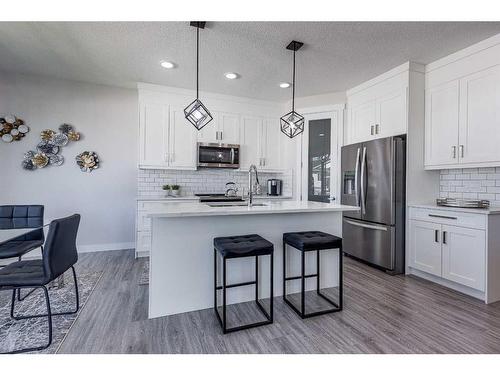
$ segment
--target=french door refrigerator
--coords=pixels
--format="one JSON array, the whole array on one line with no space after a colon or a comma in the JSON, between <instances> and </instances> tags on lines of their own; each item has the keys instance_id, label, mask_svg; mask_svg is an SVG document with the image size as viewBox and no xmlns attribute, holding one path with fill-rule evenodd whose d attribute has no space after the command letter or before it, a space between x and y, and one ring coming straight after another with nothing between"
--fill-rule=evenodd
<instances>
[{"instance_id":1,"label":"french door refrigerator","mask_svg":"<svg viewBox=\"0 0 500 375\"><path fill-rule=\"evenodd\" d=\"M353 212L345 212L343 216L343 250L347 254L383 269L390 273L396 274L404 272L405 234L406 135L401 135L354 144L342 147L341 160L342 177L341 198L341 204L360 206L360 210Z\"/></svg>"}]
</instances>

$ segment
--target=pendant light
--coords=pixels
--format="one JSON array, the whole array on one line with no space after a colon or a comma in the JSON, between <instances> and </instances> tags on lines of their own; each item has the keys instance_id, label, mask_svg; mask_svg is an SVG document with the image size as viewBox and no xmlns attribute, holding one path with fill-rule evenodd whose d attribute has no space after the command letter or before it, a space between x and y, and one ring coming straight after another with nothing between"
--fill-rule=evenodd
<instances>
[{"instance_id":1,"label":"pendant light","mask_svg":"<svg viewBox=\"0 0 500 375\"><path fill-rule=\"evenodd\" d=\"M300 134L304 131L304 117L295 111L295 53L303 46L303 42L291 41L285 49L293 51L293 67L292 90L292 110L280 118L281 131L290 138L292 138Z\"/></svg>"},{"instance_id":2,"label":"pendant light","mask_svg":"<svg viewBox=\"0 0 500 375\"><path fill-rule=\"evenodd\" d=\"M206 125L210 122L213 118L209 111L205 106L199 99L199 32L200 28L204 30L206 22L194 21L196 22L190 22L190 26L196 27L196 95L196 99L187 106L184 110L185 118L198 130L202 129Z\"/></svg>"}]
</instances>

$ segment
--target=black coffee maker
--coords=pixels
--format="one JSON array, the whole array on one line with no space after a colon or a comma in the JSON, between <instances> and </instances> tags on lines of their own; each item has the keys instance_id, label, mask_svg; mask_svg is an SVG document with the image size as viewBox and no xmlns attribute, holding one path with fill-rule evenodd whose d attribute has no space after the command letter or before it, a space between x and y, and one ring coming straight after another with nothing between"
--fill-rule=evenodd
<instances>
[{"instance_id":1,"label":"black coffee maker","mask_svg":"<svg viewBox=\"0 0 500 375\"><path fill-rule=\"evenodd\" d=\"M270 196L278 196L282 195L282 180L278 179L268 179L267 182L267 195Z\"/></svg>"}]
</instances>

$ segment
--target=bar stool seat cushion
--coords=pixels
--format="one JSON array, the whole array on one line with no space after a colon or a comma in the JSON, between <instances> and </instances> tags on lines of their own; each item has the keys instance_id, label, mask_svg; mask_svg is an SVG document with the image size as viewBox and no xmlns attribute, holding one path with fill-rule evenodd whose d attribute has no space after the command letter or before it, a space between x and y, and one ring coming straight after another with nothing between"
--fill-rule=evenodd
<instances>
[{"instance_id":1,"label":"bar stool seat cushion","mask_svg":"<svg viewBox=\"0 0 500 375\"><path fill-rule=\"evenodd\" d=\"M283 240L288 244L302 251L329 249L341 248L342 244L342 238L326 233L318 231L305 231L303 232L291 232L283 234Z\"/></svg>"},{"instance_id":2,"label":"bar stool seat cushion","mask_svg":"<svg viewBox=\"0 0 500 375\"><path fill-rule=\"evenodd\" d=\"M273 244L257 234L251 234L247 235L243 235L224 237L218 237L214 238L214 246L220 253L223 257L228 258L251 256L269 255L273 253Z\"/></svg>"}]
</instances>

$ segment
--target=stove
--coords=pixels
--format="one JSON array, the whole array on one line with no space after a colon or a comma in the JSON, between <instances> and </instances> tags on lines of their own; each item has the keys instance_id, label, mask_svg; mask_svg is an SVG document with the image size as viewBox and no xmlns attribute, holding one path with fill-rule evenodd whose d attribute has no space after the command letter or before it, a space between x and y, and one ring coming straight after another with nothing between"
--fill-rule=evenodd
<instances>
[{"instance_id":1,"label":"stove","mask_svg":"<svg viewBox=\"0 0 500 375\"><path fill-rule=\"evenodd\" d=\"M206 193L202 194L195 194L195 196L200 197L200 202L242 202L243 198L239 196L227 196L223 193Z\"/></svg>"}]
</instances>

